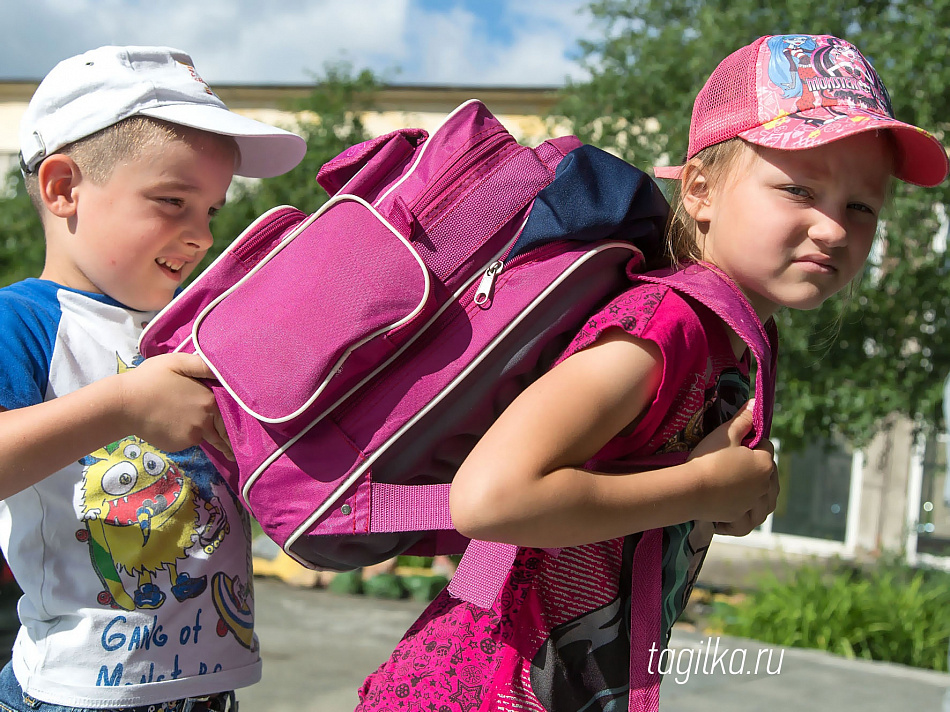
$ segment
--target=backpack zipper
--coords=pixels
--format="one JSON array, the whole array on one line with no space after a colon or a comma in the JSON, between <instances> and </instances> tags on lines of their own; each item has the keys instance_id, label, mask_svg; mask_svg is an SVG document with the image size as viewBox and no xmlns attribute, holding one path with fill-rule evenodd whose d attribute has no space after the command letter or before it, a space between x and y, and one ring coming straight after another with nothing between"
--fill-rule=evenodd
<instances>
[{"instance_id":1,"label":"backpack zipper","mask_svg":"<svg viewBox=\"0 0 950 712\"><path fill-rule=\"evenodd\" d=\"M444 329L446 325L456 318L457 314L446 318L445 314L451 305L456 303L464 308L466 301L466 293L474 289L474 283L480 273L476 273L450 296L408 342L403 345L399 351L362 380L352 389L342 396L332 405L326 408L316 421L332 414L337 421L341 420L348 412L361 403L368 393L359 391L384 369L391 370L398 368L408 359L413 358L417 352L423 348L428 336ZM481 272L485 272L495 263L502 262L514 246L527 221L526 216L520 227L505 246L496 254Z\"/></svg>"},{"instance_id":2,"label":"backpack zipper","mask_svg":"<svg viewBox=\"0 0 950 712\"><path fill-rule=\"evenodd\" d=\"M297 208L288 207L277 211L261 224L252 224L247 230L256 229L257 233L249 240L235 244L229 252L243 263L249 257L254 256L262 244L270 242L274 236L292 225L299 225L307 216ZM257 259L253 260L252 265L260 261L265 255L260 255Z\"/></svg>"},{"instance_id":3,"label":"backpack zipper","mask_svg":"<svg viewBox=\"0 0 950 712\"><path fill-rule=\"evenodd\" d=\"M441 334L455 321L465 315L461 312L451 313L446 317L448 304L456 303L464 310L467 303L473 302L483 309L491 308L482 306L476 299L482 286L487 278L493 287L505 266L504 259L514 246L524 225L505 247L501 256L495 258L483 272L481 283L473 291L474 279L458 292L456 296L444 303L441 311L427 324L422 327L414 340L409 343L406 349L385 366L386 371L395 371L427 346L436 335ZM565 240L557 240L540 245L514 257L507 267L506 275L510 270L527 262L545 257L551 253L560 253L566 249ZM340 422L354 408L358 407L370 393L364 391L343 402L339 402L339 409L335 406L328 408L326 414L332 414L336 422ZM372 376L360 384L360 388L371 380ZM472 298L465 296L472 291Z\"/></svg>"},{"instance_id":4,"label":"backpack zipper","mask_svg":"<svg viewBox=\"0 0 950 712\"><path fill-rule=\"evenodd\" d=\"M515 256L511 261L506 263L504 259L513 247L513 243L507 248L504 257L491 263L485 271L473 298L473 302L477 305L482 306L488 302L497 280L503 270L509 270L530 261L546 256L547 252L559 252L563 249L562 245L566 240L554 240L537 246Z\"/></svg>"},{"instance_id":5,"label":"backpack zipper","mask_svg":"<svg viewBox=\"0 0 950 712\"><path fill-rule=\"evenodd\" d=\"M492 161L488 164L484 163L483 156L492 150L496 145L507 142L511 136L499 126L489 134L464 150L461 155L444 168L440 175L422 194L418 196L411 206L412 212L421 221L425 213L443 203L448 202L465 186L458 186L449 193L444 193L445 189L457 182L459 177L471 172L473 168L478 167L480 173L488 172L496 165L497 161ZM439 202L434 204L430 202L436 196L440 197Z\"/></svg>"},{"instance_id":6,"label":"backpack zipper","mask_svg":"<svg viewBox=\"0 0 950 712\"><path fill-rule=\"evenodd\" d=\"M491 263L485 272L476 291L473 299L474 303L480 306L487 302L492 291L497 277L504 267L504 262L501 260L497 260Z\"/></svg>"}]
</instances>

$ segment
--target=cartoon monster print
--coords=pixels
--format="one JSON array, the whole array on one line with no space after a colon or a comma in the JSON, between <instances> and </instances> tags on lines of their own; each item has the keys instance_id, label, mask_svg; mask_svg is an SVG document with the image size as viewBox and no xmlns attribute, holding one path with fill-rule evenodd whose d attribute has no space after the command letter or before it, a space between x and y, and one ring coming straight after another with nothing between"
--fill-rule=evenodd
<instances>
[{"instance_id":1,"label":"cartoon monster print","mask_svg":"<svg viewBox=\"0 0 950 712\"><path fill-rule=\"evenodd\" d=\"M193 578L178 569L177 561L188 558L188 551L197 541L213 548L218 536L207 539L199 529L199 501L190 482L167 455L137 437L131 436L93 452L82 461L85 466L81 495L82 515L86 528L77 532L77 538L88 543L93 566L106 588L99 596L99 603L129 610L159 608L167 597L154 578L160 570L167 570L172 594L181 602L199 595L207 588L207 577ZM135 589L130 593L123 582L122 573L135 577ZM220 522L225 515L220 509L211 516Z\"/></svg>"},{"instance_id":2,"label":"cartoon monster print","mask_svg":"<svg viewBox=\"0 0 950 712\"><path fill-rule=\"evenodd\" d=\"M706 395L706 405L703 411L703 426L700 439L731 419L748 399L750 390L748 378L737 369L731 368L723 371L718 378L714 387Z\"/></svg>"},{"instance_id":3,"label":"cartoon monster print","mask_svg":"<svg viewBox=\"0 0 950 712\"><path fill-rule=\"evenodd\" d=\"M767 43L770 56L768 71L770 81L782 90L784 99L795 99L794 105L787 108L788 113L798 113L822 107L827 115L800 117L806 124L817 127L846 118L846 114L835 108L838 104L861 108L891 111L889 97L882 83L863 70L863 63L854 48L834 38L823 39L816 43L814 38L797 35L783 35L770 38Z\"/></svg>"},{"instance_id":4,"label":"cartoon monster print","mask_svg":"<svg viewBox=\"0 0 950 712\"><path fill-rule=\"evenodd\" d=\"M749 381L738 369L732 368L723 370L714 386L705 392L703 407L690 416L684 428L667 440L657 452L662 453L691 451L710 432L733 417L749 395Z\"/></svg>"},{"instance_id":5,"label":"cartoon monster print","mask_svg":"<svg viewBox=\"0 0 950 712\"><path fill-rule=\"evenodd\" d=\"M814 94L805 83L806 79L816 75L811 61L811 54L816 47L814 40L809 37L797 35L782 35L770 38L767 42L770 53L770 59L768 70L770 80L782 89L784 98L799 97L796 107L800 112L814 107Z\"/></svg>"}]
</instances>

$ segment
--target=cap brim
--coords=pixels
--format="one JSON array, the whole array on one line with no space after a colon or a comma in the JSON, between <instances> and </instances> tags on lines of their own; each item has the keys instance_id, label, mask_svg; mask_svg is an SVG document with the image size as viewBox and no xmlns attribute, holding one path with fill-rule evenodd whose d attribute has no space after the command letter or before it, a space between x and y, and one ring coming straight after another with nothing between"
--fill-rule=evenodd
<instances>
[{"instance_id":1,"label":"cap brim","mask_svg":"<svg viewBox=\"0 0 950 712\"><path fill-rule=\"evenodd\" d=\"M681 179L683 166L654 166L653 170L656 177L667 179Z\"/></svg>"},{"instance_id":2,"label":"cap brim","mask_svg":"<svg viewBox=\"0 0 950 712\"><path fill-rule=\"evenodd\" d=\"M210 105L186 104L170 104L144 109L139 114L210 132L233 137L237 142L242 158L234 173L249 177L265 178L281 175L298 165L306 153L307 146L303 138L293 133L241 115L226 109Z\"/></svg>"},{"instance_id":3,"label":"cap brim","mask_svg":"<svg viewBox=\"0 0 950 712\"><path fill-rule=\"evenodd\" d=\"M890 130L895 138L900 153L894 174L899 179L919 186L932 187L940 184L946 179L950 165L946 149L934 136L919 128L876 113L849 107L846 113L831 115L827 109L819 108L792 114L740 133L739 137L755 145L786 150L800 150L810 148L871 130Z\"/></svg>"}]
</instances>

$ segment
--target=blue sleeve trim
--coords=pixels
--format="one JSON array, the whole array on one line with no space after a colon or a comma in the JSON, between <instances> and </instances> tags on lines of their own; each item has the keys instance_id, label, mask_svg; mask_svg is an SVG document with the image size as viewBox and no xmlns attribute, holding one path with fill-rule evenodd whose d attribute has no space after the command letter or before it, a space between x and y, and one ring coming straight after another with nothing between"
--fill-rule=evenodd
<instances>
[{"instance_id":1,"label":"blue sleeve trim","mask_svg":"<svg viewBox=\"0 0 950 712\"><path fill-rule=\"evenodd\" d=\"M44 402L49 380L49 370L62 311L57 298L58 285L40 280L30 279L0 289L0 406L8 410Z\"/></svg>"}]
</instances>

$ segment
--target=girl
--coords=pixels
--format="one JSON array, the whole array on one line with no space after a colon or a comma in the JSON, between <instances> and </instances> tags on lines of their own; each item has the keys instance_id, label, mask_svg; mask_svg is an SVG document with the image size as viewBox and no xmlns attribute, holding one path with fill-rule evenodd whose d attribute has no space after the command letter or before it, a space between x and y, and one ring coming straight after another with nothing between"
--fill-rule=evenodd
<instances>
[{"instance_id":1,"label":"girl","mask_svg":"<svg viewBox=\"0 0 950 712\"><path fill-rule=\"evenodd\" d=\"M408 632L390 659L368 678L360 692L360 710L644 710L657 708L657 656L686 601L713 532L741 537L760 524L774 508L779 484L768 441L754 451L741 444L752 423L748 399L750 362L745 343L708 309L659 284L635 285L588 321L557 365L517 398L476 446L452 482L451 509L455 527L471 538L516 544L520 548L501 595L488 611L442 593ZM946 151L934 137L893 118L886 91L868 61L848 43L830 36L788 35L795 39L796 61L789 66L813 98L814 107L801 111L768 71L789 43L764 37L724 59L695 100L686 164L656 170L657 176L679 180L669 238L671 261L678 269L712 270L736 286L764 325L780 307L812 309L846 286L866 262L891 176L927 187L941 183L948 170ZM662 589L654 599L645 598L637 547L653 531L662 531ZM638 458L670 451L692 451L684 464L636 473L632 463ZM658 601L659 648L637 629L646 600Z\"/></svg>"}]
</instances>

